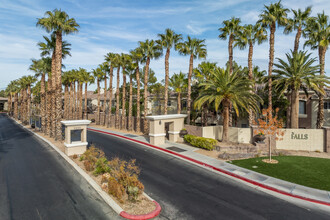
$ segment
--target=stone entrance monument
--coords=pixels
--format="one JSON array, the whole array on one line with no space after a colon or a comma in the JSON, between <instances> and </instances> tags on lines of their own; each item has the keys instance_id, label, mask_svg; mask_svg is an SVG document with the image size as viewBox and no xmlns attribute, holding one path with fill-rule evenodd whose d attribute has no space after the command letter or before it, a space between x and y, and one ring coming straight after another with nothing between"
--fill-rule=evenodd
<instances>
[{"instance_id":1,"label":"stone entrance monument","mask_svg":"<svg viewBox=\"0 0 330 220\"><path fill-rule=\"evenodd\" d=\"M168 132L169 136L169 141L173 142L177 142L178 141L180 137L179 138L180 129L181 131L184 127L184 119L188 116L184 114L171 114L169 115L165 115L147 116L146 119L149 120L149 133L150 143L154 145L160 145L165 144L165 135L166 137L165 128L165 123L169 123L169 128Z\"/></svg>"},{"instance_id":2,"label":"stone entrance monument","mask_svg":"<svg viewBox=\"0 0 330 220\"><path fill-rule=\"evenodd\" d=\"M65 143L64 141L65 149L65 153L69 156L76 154L83 154L86 150L87 144L88 146L87 137L87 126L92 122L88 120L68 120L66 121L61 121L61 122L65 127Z\"/></svg>"}]
</instances>

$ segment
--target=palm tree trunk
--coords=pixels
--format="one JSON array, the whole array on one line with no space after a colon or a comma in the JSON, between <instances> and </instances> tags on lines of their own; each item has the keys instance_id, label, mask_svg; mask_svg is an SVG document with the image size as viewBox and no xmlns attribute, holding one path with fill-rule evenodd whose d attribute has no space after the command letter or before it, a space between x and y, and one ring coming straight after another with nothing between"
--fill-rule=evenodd
<instances>
[{"instance_id":1,"label":"palm tree trunk","mask_svg":"<svg viewBox=\"0 0 330 220\"><path fill-rule=\"evenodd\" d=\"M168 91L169 75L169 60L170 52L170 48L167 48L166 54L165 57L165 86L164 103L164 114L167 115L168 99Z\"/></svg>"},{"instance_id":2,"label":"palm tree trunk","mask_svg":"<svg viewBox=\"0 0 330 220\"><path fill-rule=\"evenodd\" d=\"M121 121L122 121L121 125L121 129L127 129L126 124L126 119L125 121L126 115L126 81L125 66L123 66L122 69L123 77L122 94L122 114Z\"/></svg>"},{"instance_id":3,"label":"palm tree trunk","mask_svg":"<svg viewBox=\"0 0 330 220\"><path fill-rule=\"evenodd\" d=\"M187 103L187 123L189 126L190 122L191 106L191 80L193 68L193 54L191 54L190 57L189 69L188 76L188 86Z\"/></svg>"},{"instance_id":4,"label":"palm tree trunk","mask_svg":"<svg viewBox=\"0 0 330 220\"><path fill-rule=\"evenodd\" d=\"M269 60L268 77L269 77L268 82L268 106L271 110L272 108L272 71L273 67L274 53L274 39L276 27L275 21L271 26L270 31L270 37L269 44L270 42ZM269 115L270 118L272 118L272 115Z\"/></svg>"},{"instance_id":5,"label":"palm tree trunk","mask_svg":"<svg viewBox=\"0 0 330 220\"><path fill-rule=\"evenodd\" d=\"M294 52L298 52L299 44L300 39L302 31L300 26L297 31L297 33L295 37L294 48Z\"/></svg>"},{"instance_id":6,"label":"palm tree trunk","mask_svg":"<svg viewBox=\"0 0 330 220\"><path fill-rule=\"evenodd\" d=\"M51 136L52 132L52 119L51 121L52 113L52 76L51 78L48 74L48 83L46 97L46 126L45 133L47 136Z\"/></svg>"},{"instance_id":7,"label":"palm tree trunk","mask_svg":"<svg viewBox=\"0 0 330 220\"><path fill-rule=\"evenodd\" d=\"M319 95L319 102L317 119L317 123L316 127L320 129L321 128L323 127L324 121L324 96L321 92ZM325 60L326 48L324 47L319 46L319 56L320 70L320 74L322 77L325 73L325 69L324 68L325 64ZM324 92L324 89L322 85L322 92Z\"/></svg>"},{"instance_id":8,"label":"palm tree trunk","mask_svg":"<svg viewBox=\"0 0 330 220\"><path fill-rule=\"evenodd\" d=\"M45 73L43 73L41 77L41 85L40 83L41 88L40 92L41 96L40 105L41 121L41 131L44 132L45 130L46 123L45 118L46 118L45 109L46 102L45 95Z\"/></svg>"},{"instance_id":9,"label":"palm tree trunk","mask_svg":"<svg viewBox=\"0 0 330 220\"><path fill-rule=\"evenodd\" d=\"M249 44L248 62L249 76L249 80L252 81L253 81L253 66L252 62L253 52L253 44L251 41ZM253 124L254 118L254 114L252 109L250 107L249 112L249 126L251 127ZM250 91L253 93L253 90ZM254 86L253 84L252 86Z\"/></svg>"},{"instance_id":10,"label":"palm tree trunk","mask_svg":"<svg viewBox=\"0 0 330 220\"><path fill-rule=\"evenodd\" d=\"M97 78L97 89L98 91L97 104L98 102L97 107L97 112L96 121L96 125L99 125L100 123L100 80L101 79Z\"/></svg>"},{"instance_id":11,"label":"palm tree trunk","mask_svg":"<svg viewBox=\"0 0 330 220\"><path fill-rule=\"evenodd\" d=\"M300 128L299 127L299 89L293 89L292 93L291 104L291 128L296 129Z\"/></svg>"},{"instance_id":12,"label":"palm tree trunk","mask_svg":"<svg viewBox=\"0 0 330 220\"><path fill-rule=\"evenodd\" d=\"M228 100L224 100L223 103L224 106L223 119L224 117L223 122L223 135L222 140L223 142L227 142L228 140L229 122L229 112L230 102Z\"/></svg>"},{"instance_id":13,"label":"palm tree trunk","mask_svg":"<svg viewBox=\"0 0 330 220\"><path fill-rule=\"evenodd\" d=\"M110 76L109 81L109 94L110 92L109 97L108 116L108 120L107 127L112 127L111 115L112 113L112 96L113 90L112 86L113 76L113 66L111 65L110 67L109 78Z\"/></svg>"},{"instance_id":14,"label":"palm tree trunk","mask_svg":"<svg viewBox=\"0 0 330 220\"><path fill-rule=\"evenodd\" d=\"M55 94L56 84L56 53L55 51L52 55L52 62L51 73L52 71L51 78L51 82L52 80L51 87L50 99L51 105L51 114L49 119L51 122L50 133L50 137L54 137L55 133L56 117L55 118L56 110Z\"/></svg>"},{"instance_id":15,"label":"palm tree trunk","mask_svg":"<svg viewBox=\"0 0 330 220\"><path fill-rule=\"evenodd\" d=\"M119 91L120 75L120 66L118 66L117 69L117 81L116 96L116 111L115 124L115 128L119 128L119 101L120 103Z\"/></svg>"},{"instance_id":16,"label":"palm tree trunk","mask_svg":"<svg viewBox=\"0 0 330 220\"><path fill-rule=\"evenodd\" d=\"M68 103L69 105L69 89L67 83L65 86L64 104L64 119L68 120L66 119L68 119L68 111L69 113L68 109L69 111L68 105L69 107Z\"/></svg>"},{"instance_id":17,"label":"palm tree trunk","mask_svg":"<svg viewBox=\"0 0 330 220\"><path fill-rule=\"evenodd\" d=\"M70 89L70 113L69 117L71 120L75 118L73 118L74 116L73 117L74 111L74 82L71 82Z\"/></svg>"},{"instance_id":18,"label":"palm tree trunk","mask_svg":"<svg viewBox=\"0 0 330 220\"><path fill-rule=\"evenodd\" d=\"M129 105L128 120L128 130L132 130L132 105L133 99L132 101L133 96L132 98L133 92L133 85L132 74L130 74L130 78L129 91Z\"/></svg>"},{"instance_id":19,"label":"palm tree trunk","mask_svg":"<svg viewBox=\"0 0 330 220\"><path fill-rule=\"evenodd\" d=\"M82 101L83 97L82 93L83 87L83 82L79 82L79 93L80 91L79 96L79 105L80 103L79 108L79 119L83 119L83 112L82 114L83 109L83 105Z\"/></svg>"},{"instance_id":20,"label":"palm tree trunk","mask_svg":"<svg viewBox=\"0 0 330 220\"><path fill-rule=\"evenodd\" d=\"M228 46L229 60L229 69L231 75L233 71L233 48L232 44L233 46L234 37L232 33L229 38Z\"/></svg>"},{"instance_id":21,"label":"palm tree trunk","mask_svg":"<svg viewBox=\"0 0 330 220\"><path fill-rule=\"evenodd\" d=\"M106 111L107 95L107 78L105 75L104 82L104 95L103 110L103 114L104 116L102 124L103 125L105 126L106 122Z\"/></svg>"},{"instance_id":22,"label":"palm tree trunk","mask_svg":"<svg viewBox=\"0 0 330 220\"><path fill-rule=\"evenodd\" d=\"M146 117L148 113L148 105L147 107L148 101L148 89L147 91L148 83L148 76L150 61L150 57L147 57L146 66L145 65L144 82L144 131L142 131L146 134L148 131L148 126L147 122Z\"/></svg>"},{"instance_id":23,"label":"palm tree trunk","mask_svg":"<svg viewBox=\"0 0 330 220\"><path fill-rule=\"evenodd\" d=\"M28 89L27 100L27 116L28 124L30 124L31 110L31 85L28 85Z\"/></svg>"},{"instance_id":24,"label":"palm tree trunk","mask_svg":"<svg viewBox=\"0 0 330 220\"><path fill-rule=\"evenodd\" d=\"M18 94L16 91L15 95L14 110L14 117L17 121L18 117Z\"/></svg>"},{"instance_id":25,"label":"palm tree trunk","mask_svg":"<svg viewBox=\"0 0 330 220\"><path fill-rule=\"evenodd\" d=\"M87 111L87 101L88 103L87 98L87 85L88 87L87 82L85 82L85 92L84 96L85 94L84 103L84 117L87 121L88 118Z\"/></svg>"},{"instance_id":26,"label":"palm tree trunk","mask_svg":"<svg viewBox=\"0 0 330 220\"><path fill-rule=\"evenodd\" d=\"M287 126L285 127L290 128L291 126L291 116L292 106L290 105L287 110L287 114L286 115L287 119L286 124ZM292 92L289 92L288 90L287 99L290 104L292 103Z\"/></svg>"},{"instance_id":27,"label":"palm tree trunk","mask_svg":"<svg viewBox=\"0 0 330 220\"><path fill-rule=\"evenodd\" d=\"M137 88L137 105L136 122L136 131L139 132L140 132L140 78L139 69L139 65L137 65L136 72Z\"/></svg>"},{"instance_id":28,"label":"palm tree trunk","mask_svg":"<svg viewBox=\"0 0 330 220\"><path fill-rule=\"evenodd\" d=\"M181 94L182 93L178 92L177 97L177 114L180 114L181 112Z\"/></svg>"},{"instance_id":29,"label":"palm tree trunk","mask_svg":"<svg viewBox=\"0 0 330 220\"><path fill-rule=\"evenodd\" d=\"M77 97L76 86L76 82L74 82L74 86L73 91L74 93L73 102L74 110L73 108L74 112L74 119L77 120ZM77 87L78 89L78 86Z\"/></svg>"},{"instance_id":30,"label":"palm tree trunk","mask_svg":"<svg viewBox=\"0 0 330 220\"><path fill-rule=\"evenodd\" d=\"M62 74L62 33L61 31L57 31L56 36L56 51L55 49L56 57L55 55L56 61L56 127L55 140L61 140L62 138L62 126L61 122L62 118L62 78L61 80Z\"/></svg>"}]
</instances>

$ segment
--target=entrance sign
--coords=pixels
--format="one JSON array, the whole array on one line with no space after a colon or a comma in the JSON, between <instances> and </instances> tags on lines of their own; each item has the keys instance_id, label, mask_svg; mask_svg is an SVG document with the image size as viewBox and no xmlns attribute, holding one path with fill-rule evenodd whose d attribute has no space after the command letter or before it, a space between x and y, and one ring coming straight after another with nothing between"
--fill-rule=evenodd
<instances>
[{"instance_id":1,"label":"entrance sign","mask_svg":"<svg viewBox=\"0 0 330 220\"><path fill-rule=\"evenodd\" d=\"M166 134L165 129L165 123L169 123L169 128L168 132L169 136L169 141L173 142L177 142L180 138L179 134L180 132L184 127L184 119L188 116L184 114L171 114L169 115L165 115L147 116L146 119L149 120L149 135L150 143L154 145L160 145L165 144L165 138Z\"/></svg>"},{"instance_id":2,"label":"entrance sign","mask_svg":"<svg viewBox=\"0 0 330 220\"><path fill-rule=\"evenodd\" d=\"M65 149L65 153L69 156L76 154L83 154L86 150L87 144L88 146L87 137L87 126L92 122L88 120L68 120L66 121L61 121L61 122L65 127L65 143L64 141ZM76 134L75 139L73 142L72 137L71 135L77 133L77 132L81 134ZM79 140L77 140L77 136Z\"/></svg>"}]
</instances>

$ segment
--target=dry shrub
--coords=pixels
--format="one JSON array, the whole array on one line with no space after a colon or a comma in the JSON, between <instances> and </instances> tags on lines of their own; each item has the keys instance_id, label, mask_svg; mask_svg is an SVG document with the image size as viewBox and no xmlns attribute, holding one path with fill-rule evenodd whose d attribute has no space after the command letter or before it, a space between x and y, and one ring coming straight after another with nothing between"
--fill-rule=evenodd
<instances>
[{"instance_id":1,"label":"dry shrub","mask_svg":"<svg viewBox=\"0 0 330 220\"><path fill-rule=\"evenodd\" d=\"M97 148L93 145L91 147L84 152L83 157L84 159L82 160L86 160L88 161L92 164L93 168L98 159L99 158L105 157L105 155L103 151Z\"/></svg>"},{"instance_id":2,"label":"dry shrub","mask_svg":"<svg viewBox=\"0 0 330 220\"><path fill-rule=\"evenodd\" d=\"M138 166L135 164L137 160L124 161L126 160L121 160L117 157L109 161L109 165L111 169L109 173L125 190L130 200L136 200L138 196L139 195L143 193L144 187L142 183L138 180L138 175L140 174L140 170Z\"/></svg>"},{"instance_id":3,"label":"dry shrub","mask_svg":"<svg viewBox=\"0 0 330 220\"><path fill-rule=\"evenodd\" d=\"M120 184L118 182L115 178L111 177L110 179L109 177L108 184L108 193L114 196L122 203L123 203L123 197L125 193L125 191L124 187Z\"/></svg>"},{"instance_id":4,"label":"dry shrub","mask_svg":"<svg viewBox=\"0 0 330 220\"><path fill-rule=\"evenodd\" d=\"M73 156L73 159L77 159L78 157L77 153L76 155L75 153Z\"/></svg>"},{"instance_id":5,"label":"dry shrub","mask_svg":"<svg viewBox=\"0 0 330 220\"><path fill-rule=\"evenodd\" d=\"M94 168L91 162L87 160L86 159L83 163L86 170L89 171L93 171L94 169Z\"/></svg>"},{"instance_id":6,"label":"dry shrub","mask_svg":"<svg viewBox=\"0 0 330 220\"><path fill-rule=\"evenodd\" d=\"M107 183L110 177L111 177L109 173L104 173L102 176L101 183L105 183L106 182Z\"/></svg>"}]
</instances>

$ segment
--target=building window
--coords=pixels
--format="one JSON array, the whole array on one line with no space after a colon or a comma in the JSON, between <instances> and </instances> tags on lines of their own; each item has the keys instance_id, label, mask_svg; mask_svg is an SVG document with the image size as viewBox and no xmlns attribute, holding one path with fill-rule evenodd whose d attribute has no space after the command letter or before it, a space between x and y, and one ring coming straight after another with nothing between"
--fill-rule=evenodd
<instances>
[{"instance_id":1,"label":"building window","mask_svg":"<svg viewBox=\"0 0 330 220\"><path fill-rule=\"evenodd\" d=\"M307 114L306 111L306 101L304 101L300 100L299 103L299 114Z\"/></svg>"},{"instance_id":2,"label":"building window","mask_svg":"<svg viewBox=\"0 0 330 220\"><path fill-rule=\"evenodd\" d=\"M330 102L326 101L324 101L324 109L330 109Z\"/></svg>"},{"instance_id":3,"label":"building window","mask_svg":"<svg viewBox=\"0 0 330 220\"><path fill-rule=\"evenodd\" d=\"M171 102L172 101L168 100L167 106L171 106Z\"/></svg>"}]
</instances>

